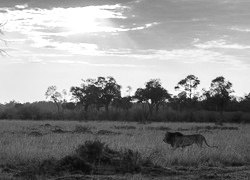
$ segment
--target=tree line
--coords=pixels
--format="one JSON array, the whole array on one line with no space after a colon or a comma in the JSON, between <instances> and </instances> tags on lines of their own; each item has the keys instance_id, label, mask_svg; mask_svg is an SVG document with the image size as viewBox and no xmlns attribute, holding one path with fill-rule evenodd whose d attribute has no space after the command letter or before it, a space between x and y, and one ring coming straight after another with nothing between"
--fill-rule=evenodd
<instances>
[{"instance_id":1,"label":"tree line","mask_svg":"<svg viewBox=\"0 0 250 180\"><path fill-rule=\"evenodd\" d=\"M98 77L95 79L90 78L82 81L81 85L71 87L69 93L65 90L59 92L56 86L49 86L45 94L46 98L51 102L40 102L23 104L12 102L0 106L0 119L7 119L19 118L24 119L60 119L99 120L120 120L143 121L201 121L199 120L217 122L224 121L249 122L250 116L250 93L240 98L236 98L231 94L234 92L232 83L221 76L217 77L211 81L209 89L204 89L200 92L196 91L201 81L194 75L189 75L177 83L175 90L179 92L177 95L172 95L163 87L160 79L152 79L145 83L144 88L137 88L134 94L131 94L131 87L127 86L127 95L121 96L121 87L112 76L104 77ZM41 112L45 105L50 108ZM204 117L199 118L197 114ZM15 117L12 116L16 113ZM11 112L11 117L9 112Z\"/></svg>"}]
</instances>

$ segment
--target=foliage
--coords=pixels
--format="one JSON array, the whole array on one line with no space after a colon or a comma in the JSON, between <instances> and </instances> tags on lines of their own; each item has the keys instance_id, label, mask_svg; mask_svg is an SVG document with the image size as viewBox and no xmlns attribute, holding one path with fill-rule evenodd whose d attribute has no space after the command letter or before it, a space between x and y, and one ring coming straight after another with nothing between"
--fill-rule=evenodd
<instances>
[{"instance_id":1,"label":"foliage","mask_svg":"<svg viewBox=\"0 0 250 180\"><path fill-rule=\"evenodd\" d=\"M133 96L130 97L131 87L128 87L127 96L121 97L121 86L117 84L116 80L111 77L99 77L96 79L85 79L80 87L72 87L71 91L74 102L67 101L68 94L65 89L60 93L55 86L49 86L45 94L51 101L47 102L43 101L30 103L21 103L13 101L4 104L0 104L0 119L22 119L47 120L45 119L56 120L60 119L67 120L102 120L125 121L135 121L143 123L147 121L174 121L203 122L216 122L221 119L226 122L249 122L250 102L250 93L241 98L232 97L232 84L223 77L218 77L213 80L209 91L203 90L203 95L198 98L194 95L191 100L188 87L196 88L197 82L192 85L188 85L187 91L182 91L176 96L172 96L162 86L159 79L153 79L145 83L145 88L138 88ZM192 74L185 79L198 80ZM217 111L221 113L224 111L224 115L218 115ZM80 128L76 131L85 131ZM183 82L190 82L184 79ZM193 94L194 89L190 90ZM231 114L230 118L227 114Z\"/></svg>"},{"instance_id":2,"label":"foliage","mask_svg":"<svg viewBox=\"0 0 250 180\"><path fill-rule=\"evenodd\" d=\"M139 103L146 103L148 106L150 115L152 116L153 114L153 110L155 107L155 112L157 113L159 109L160 104L165 103L168 98L169 100L170 96L170 95L167 90L162 87L159 79L152 79L145 84L145 88L138 88L135 93L134 98L138 100Z\"/></svg>"},{"instance_id":3,"label":"foliage","mask_svg":"<svg viewBox=\"0 0 250 180\"><path fill-rule=\"evenodd\" d=\"M61 93L57 91L57 87L55 86L49 86L45 94L47 100L47 98L48 98L53 101L56 105L57 106L58 114L60 113L60 108L63 102L66 102L65 98L64 98L67 94L66 90L63 90L62 93Z\"/></svg>"},{"instance_id":4,"label":"foliage","mask_svg":"<svg viewBox=\"0 0 250 180\"><path fill-rule=\"evenodd\" d=\"M147 118L143 109L143 104L134 103L129 110L123 110L110 107L109 115L108 116L104 109L99 111L94 110L90 111L86 114L85 110L80 110L80 111L73 109L72 110L68 109L63 112L63 114L58 114L57 109L53 103L54 102L43 102L25 103L23 104L15 102L11 102L4 105L0 106L0 119L14 119L31 120L29 119L38 120L56 120L60 119L71 120L102 120L125 121L131 121L142 122L149 121L178 122L217 122L219 118L223 118L223 122L230 122L239 123L243 122L248 123L250 122L250 115L249 104L246 100L242 100L235 105L236 110L231 108L235 108L229 104L228 107L229 109L223 113L221 117L220 112L214 111L208 111L203 109L192 111L183 107L182 111L176 110L170 107L174 106L172 102L165 108L161 107L158 112L157 116L154 116L154 119ZM88 131L88 127L77 126L75 129L76 132L81 132L83 133ZM239 107L245 110L244 112L238 110ZM199 105L201 106L203 102Z\"/></svg>"},{"instance_id":5,"label":"foliage","mask_svg":"<svg viewBox=\"0 0 250 180\"><path fill-rule=\"evenodd\" d=\"M95 81L94 83L95 80L91 79L87 79L87 80L83 82L83 84L79 87L71 87L71 90L70 90L74 99L80 104L84 106L84 110L87 111L90 105L96 104L97 106L98 107L99 107L98 104L100 89L94 85Z\"/></svg>"},{"instance_id":6,"label":"foliage","mask_svg":"<svg viewBox=\"0 0 250 180\"><path fill-rule=\"evenodd\" d=\"M232 83L228 81L227 82L223 76L221 76L212 80L210 87L210 88L208 91L204 90L203 94L208 104L213 104L217 109L217 111L219 111L222 113L225 108L225 107L229 102L231 98L230 94L233 92L234 92L232 88Z\"/></svg>"},{"instance_id":7,"label":"foliage","mask_svg":"<svg viewBox=\"0 0 250 180\"><path fill-rule=\"evenodd\" d=\"M132 99L132 98L131 96L127 96L125 97L120 97L114 98L113 103L112 101L112 106L118 109L126 110L128 111L132 106L132 101L131 103Z\"/></svg>"},{"instance_id":8,"label":"foliage","mask_svg":"<svg viewBox=\"0 0 250 180\"><path fill-rule=\"evenodd\" d=\"M112 77L106 77L108 78L103 77L99 77L96 79L90 79L84 80L83 84L79 87L72 87L70 91L71 91L73 96L78 102L84 106L86 112L91 105L95 105L98 111L100 107L104 106L107 113L109 110L109 106L114 99L120 99L121 97L121 86L117 84L115 79Z\"/></svg>"},{"instance_id":9,"label":"foliage","mask_svg":"<svg viewBox=\"0 0 250 180\"><path fill-rule=\"evenodd\" d=\"M179 89L183 88L185 92L186 92L188 97L191 99L195 96L195 92L194 92L197 87L200 83L200 81L197 76L192 75L188 75L185 79L182 79L182 80L178 82L177 87L176 85L175 90L179 90Z\"/></svg>"}]
</instances>

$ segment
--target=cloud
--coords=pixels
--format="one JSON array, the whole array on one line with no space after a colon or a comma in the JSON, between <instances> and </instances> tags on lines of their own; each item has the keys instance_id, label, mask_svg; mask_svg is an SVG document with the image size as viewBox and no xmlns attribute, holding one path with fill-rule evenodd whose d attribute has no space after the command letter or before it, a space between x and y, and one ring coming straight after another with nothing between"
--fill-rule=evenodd
<instances>
[{"instance_id":1,"label":"cloud","mask_svg":"<svg viewBox=\"0 0 250 180\"><path fill-rule=\"evenodd\" d=\"M35 9L28 9L18 10L11 8L7 9L8 13L4 17L0 17L7 19L9 23L7 30L11 31L15 31L22 30L22 32L26 32L32 30L36 30L33 25L38 25L42 27L52 28L63 27L68 27L74 23L85 24L87 30L92 30L87 27L92 25L89 23L93 23L92 26L98 26L97 20L106 19L118 18L122 19L127 18L122 15L122 11L127 8L119 5L105 5L103 6L90 6L86 7L68 8L64 8L42 9L37 8ZM18 7L19 9L27 7L19 5L15 7ZM6 8L0 8L0 10L6 10Z\"/></svg>"},{"instance_id":2,"label":"cloud","mask_svg":"<svg viewBox=\"0 0 250 180\"><path fill-rule=\"evenodd\" d=\"M8 25L6 27L6 31L18 31L24 34L29 34L35 32L39 32L44 35L63 35L61 36L69 35L77 33L85 33L108 32L114 32L135 30L139 30L147 28L157 24L156 22L151 23L147 23L142 26L132 28L120 27L115 27L115 24L112 24L112 19L124 19L128 18L122 14L127 9L129 9L129 7L116 4L116 5L90 6L85 7L65 8L41 9L38 8L34 9L25 9L28 5L17 5L18 11L14 8L0 8L0 11L7 11L7 13L0 15L0 18L8 21ZM46 29L50 30L60 29L60 30L49 33L42 32Z\"/></svg>"},{"instance_id":3,"label":"cloud","mask_svg":"<svg viewBox=\"0 0 250 180\"><path fill-rule=\"evenodd\" d=\"M244 32L250 32L250 28L245 28L235 27L231 27L230 30Z\"/></svg>"},{"instance_id":4,"label":"cloud","mask_svg":"<svg viewBox=\"0 0 250 180\"><path fill-rule=\"evenodd\" d=\"M219 48L228 49L237 49L239 50L250 49L250 46L246 45L241 45L236 43L232 44L227 43L225 40L221 39L220 40L216 40L210 41L204 43L196 44L193 46L203 49Z\"/></svg>"},{"instance_id":5,"label":"cloud","mask_svg":"<svg viewBox=\"0 0 250 180\"><path fill-rule=\"evenodd\" d=\"M112 55L121 56L123 56L133 58L135 58L139 60L154 60L157 65L157 61L163 61L176 62L189 64L191 63L195 64L199 63L204 64L208 63L215 64L220 64L224 65L225 68L240 69L250 69L250 65L248 61L244 58L240 58L239 56L235 55L226 54L222 52L219 52L206 49L186 49L164 50L155 50L157 49L142 50L134 51L126 49L124 51L120 50L119 49L119 54L116 53ZM117 51L108 52L111 56L112 52L116 52Z\"/></svg>"},{"instance_id":6,"label":"cloud","mask_svg":"<svg viewBox=\"0 0 250 180\"><path fill-rule=\"evenodd\" d=\"M0 11L4 10L8 12L0 15L0 19L9 20L5 27L5 32L18 33L26 36L26 42L30 41L32 47L44 47L65 50L66 48L75 48L70 52L76 53L76 51L80 52L83 48L85 53L87 51L96 53L97 46L92 43L87 43L83 42L79 44L74 43L62 42L58 43L58 39L54 39L57 37L65 37L79 34L82 35L94 35L98 34L99 36L103 33L115 33L131 31L138 31L150 28L159 24L158 22L154 22L142 24L135 26L126 26L120 25L119 27L117 22L112 22L115 20L123 20L128 18L124 15L124 11L129 10L129 7L120 5L119 4L113 5L90 6L70 8L57 8L47 9L33 8L35 9L28 8L27 4L22 5L16 5L15 8L0 8Z\"/></svg>"},{"instance_id":7,"label":"cloud","mask_svg":"<svg viewBox=\"0 0 250 180\"><path fill-rule=\"evenodd\" d=\"M28 5L26 4L22 4L24 5L16 5L15 8L20 9L24 9L28 7Z\"/></svg>"}]
</instances>

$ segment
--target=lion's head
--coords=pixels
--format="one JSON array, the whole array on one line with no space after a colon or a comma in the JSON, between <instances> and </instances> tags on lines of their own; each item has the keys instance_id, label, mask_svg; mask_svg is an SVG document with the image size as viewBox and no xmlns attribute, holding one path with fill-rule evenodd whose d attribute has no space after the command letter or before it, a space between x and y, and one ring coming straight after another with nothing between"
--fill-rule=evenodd
<instances>
[{"instance_id":1,"label":"lion's head","mask_svg":"<svg viewBox=\"0 0 250 180\"><path fill-rule=\"evenodd\" d=\"M178 132L170 133L172 132L166 132L165 136L163 140L165 143L172 144L176 137L180 137L184 135L183 134Z\"/></svg>"}]
</instances>

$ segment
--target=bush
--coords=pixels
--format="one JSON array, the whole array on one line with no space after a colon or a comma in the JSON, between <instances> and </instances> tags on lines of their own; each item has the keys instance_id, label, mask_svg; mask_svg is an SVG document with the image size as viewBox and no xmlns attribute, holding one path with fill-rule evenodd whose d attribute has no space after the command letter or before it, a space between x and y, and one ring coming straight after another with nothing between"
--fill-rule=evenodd
<instances>
[{"instance_id":1,"label":"bush","mask_svg":"<svg viewBox=\"0 0 250 180\"><path fill-rule=\"evenodd\" d=\"M85 159L89 162L93 164L94 164L100 161L100 159L102 156L103 155L104 143L102 143L99 141L86 141L85 144L78 146L78 148L76 150L76 154Z\"/></svg>"},{"instance_id":2,"label":"bush","mask_svg":"<svg viewBox=\"0 0 250 180\"><path fill-rule=\"evenodd\" d=\"M87 162L84 158L77 155L73 155L71 156L67 156L58 161L56 168L57 170L61 171L74 172L80 172L86 174L91 174L89 173L93 170L93 166Z\"/></svg>"},{"instance_id":3,"label":"bush","mask_svg":"<svg viewBox=\"0 0 250 180\"><path fill-rule=\"evenodd\" d=\"M24 163L20 166L15 167L15 170L19 172L19 177L24 175L26 179L31 174L33 179L37 175L45 175L56 176L61 175L67 173L73 174L77 173L84 174L102 174L127 173L150 173L146 170L156 169L155 167L149 158L143 158L139 152L127 149L118 151L113 150L103 143L97 140L93 141L87 141L82 145L78 146L73 154L64 157L58 160L54 158L50 158L39 162L36 161L28 163ZM160 170L164 171L164 168L157 167Z\"/></svg>"}]
</instances>

